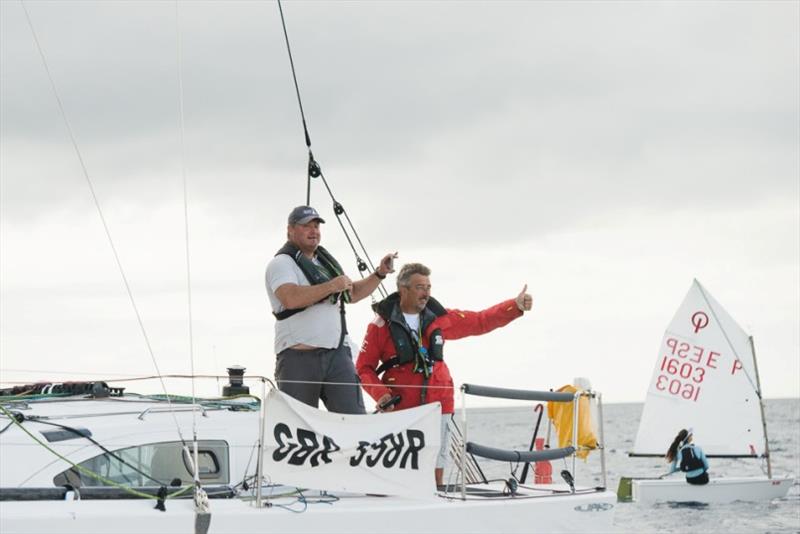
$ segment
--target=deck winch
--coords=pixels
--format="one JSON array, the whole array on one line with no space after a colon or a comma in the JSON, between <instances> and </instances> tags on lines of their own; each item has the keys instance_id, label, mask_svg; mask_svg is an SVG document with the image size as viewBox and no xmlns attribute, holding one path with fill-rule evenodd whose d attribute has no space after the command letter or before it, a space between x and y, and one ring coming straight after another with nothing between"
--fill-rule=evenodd
<instances>
[{"instance_id":1,"label":"deck winch","mask_svg":"<svg viewBox=\"0 0 800 534\"><path fill-rule=\"evenodd\" d=\"M230 383L223 387L222 394L224 397L228 397L242 395L249 395L250 391L248 386L244 385L243 380L246 368L239 365L234 365L227 368Z\"/></svg>"}]
</instances>

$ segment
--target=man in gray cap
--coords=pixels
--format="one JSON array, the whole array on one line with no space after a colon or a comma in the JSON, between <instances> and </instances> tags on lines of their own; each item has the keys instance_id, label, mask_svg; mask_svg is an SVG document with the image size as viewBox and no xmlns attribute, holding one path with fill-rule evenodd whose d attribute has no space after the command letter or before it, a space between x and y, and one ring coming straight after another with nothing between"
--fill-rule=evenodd
<instances>
[{"instance_id":1,"label":"man in gray cap","mask_svg":"<svg viewBox=\"0 0 800 534\"><path fill-rule=\"evenodd\" d=\"M309 206L298 206L289 214L287 232L288 240L269 263L266 272L267 293L276 319L275 332L275 351L277 355L275 377L280 390L309 405L317 407L320 398L330 412L357 414L365 412L363 398L354 365L346 329L344 304L358 301L370 295L388 274L394 272L393 261L397 254L387 254L373 273L361 280L354 282L344 274L340 265L332 255L320 245L320 224L325 222L314 208Z\"/></svg>"}]
</instances>

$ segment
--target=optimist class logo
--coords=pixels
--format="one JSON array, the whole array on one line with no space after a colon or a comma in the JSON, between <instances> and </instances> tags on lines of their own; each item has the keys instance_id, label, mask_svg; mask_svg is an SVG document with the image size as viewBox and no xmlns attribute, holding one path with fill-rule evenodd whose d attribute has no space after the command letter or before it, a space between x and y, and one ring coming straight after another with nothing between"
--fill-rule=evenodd
<instances>
[{"instance_id":1,"label":"optimist class logo","mask_svg":"<svg viewBox=\"0 0 800 534\"><path fill-rule=\"evenodd\" d=\"M697 333L708 325L709 319L706 313L702 311L696 311L691 317L691 322L694 327L694 332Z\"/></svg>"}]
</instances>

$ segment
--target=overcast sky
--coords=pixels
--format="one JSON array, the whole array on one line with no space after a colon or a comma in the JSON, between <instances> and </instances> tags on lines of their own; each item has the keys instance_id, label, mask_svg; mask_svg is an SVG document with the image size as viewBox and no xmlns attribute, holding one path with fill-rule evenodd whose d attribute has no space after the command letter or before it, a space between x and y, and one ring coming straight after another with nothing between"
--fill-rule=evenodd
<instances>
[{"instance_id":1,"label":"overcast sky","mask_svg":"<svg viewBox=\"0 0 800 534\"><path fill-rule=\"evenodd\" d=\"M517 294L526 282L534 298L534 311L491 335L448 343L446 356L456 381L535 389L558 387L586 375L609 401L643 402L664 330L696 277L755 340L765 397L800 397L800 2L747 2L289 2L284 9L315 155L373 258L397 249L400 263L418 260L432 267L433 294L447 307L478 310ZM229 364L244 364L252 374L274 375L273 326L263 281L265 264L284 241L287 213L305 200L306 149L277 6L274 2L180 2L177 15L174 2L59 2L25 3L163 373L188 373L189 354L182 172L187 175L195 372L219 373ZM0 374L1 381L154 374L149 355L20 2L0 3ZM321 181L314 182L311 201L327 218L322 242L356 278L358 273ZM373 313L365 300L350 307L348 319L353 341L359 344ZM180 41L185 128L185 168L181 162L177 45Z\"/></svg>"}]
</instances>

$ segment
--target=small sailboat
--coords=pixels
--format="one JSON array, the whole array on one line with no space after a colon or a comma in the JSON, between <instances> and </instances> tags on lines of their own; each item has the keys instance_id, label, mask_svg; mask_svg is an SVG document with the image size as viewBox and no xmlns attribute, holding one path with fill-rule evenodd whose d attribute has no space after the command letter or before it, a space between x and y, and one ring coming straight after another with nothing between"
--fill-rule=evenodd
<instances>
[{"instance_id":1,"label":"small sailboat","mask_svg":"<svg viewBox=\"0 0 800 534\"><path fill-rule=\"evenodd\" d=\"M669 478L622 478L618 490L620 500L644 503L667 502L690 502L713 503L768 500L785 496L793 483L792 477L773 478L762 393L752 336L748 335L698 281L694 280L686 296L665 332L658 353L631 457L663 457L675 434L682 428L692 428L695 441L711 460L711 481L705 485L690 485L677 473ZM757 477L722 477L714 471L713 458L742 458L763 459L766 464L766 475Z\"/></svg>"}]
</instances>

